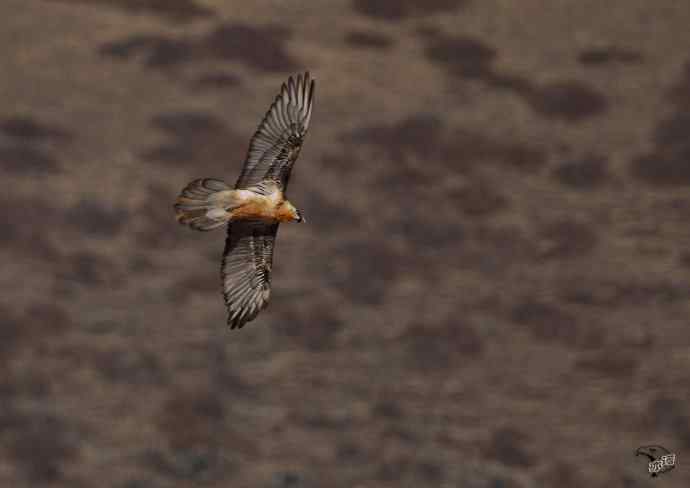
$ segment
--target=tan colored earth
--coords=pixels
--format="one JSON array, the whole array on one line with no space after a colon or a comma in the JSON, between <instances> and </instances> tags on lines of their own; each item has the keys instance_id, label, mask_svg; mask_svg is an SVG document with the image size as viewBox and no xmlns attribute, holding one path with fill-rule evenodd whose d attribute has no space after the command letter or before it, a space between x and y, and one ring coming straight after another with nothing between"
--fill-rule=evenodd
<instances>
[{"instance_id":1,"label":"tan colored earth","mask_svg":"<svg viewBox=\"0 0 690 488\"><path fill-rule=\"evenodd\" d=\"M252 0L5 0L0 3L0 168L3 184L0 365L0 487L151 488L186 487L345 488L406 487L533 488L690 487L690 203L690 3L677 0L419 0ZM282 226L275 253L272 304L239 332L227 329L218 274L225 232L198 233L176 224L171 206L178 191L193 177L213 176L235 183L253 131L286 77L308 69L318 82L311 129L292 177L289 194L309 223ZM678 468L651 480L636 447L658 443L678 455Z\"/></svg>"}]
</instances>

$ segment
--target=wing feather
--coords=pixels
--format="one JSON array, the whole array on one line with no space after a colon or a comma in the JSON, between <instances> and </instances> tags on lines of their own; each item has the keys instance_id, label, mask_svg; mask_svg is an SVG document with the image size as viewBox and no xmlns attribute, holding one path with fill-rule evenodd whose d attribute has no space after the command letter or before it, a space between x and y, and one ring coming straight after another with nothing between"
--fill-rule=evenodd
<instances>
[{"instance_id":1,"label":"wing feather","mask_svg":"<svg viewBox=\"0 0 690 488\"><path fill-rule=\"evenodd\" d=\"M282 190L286 190L292 168L298 156L309 126L313 106L314 84L308 72L303 75L299 75L296 80L291 76L281 89L252 138L244 167L235 187L244 188L254 185L265 179L272 179L280 183Z\"/></svg>"},{"instance_id":2,"label":"wing feather","mask_svg":"<svg viewBox=\"0 0 690 488\"><path fill-rule=\"evenodd\" d=\"M238 221L231 223L228 227L225 249L223 255L221 274L224 298L228 314L227 323L232 328L240 328L257 316L259 312L267 306L270 295L270 282L274 244L279 224L268 224L258 221Z\"/></svg>"}]
</instances>

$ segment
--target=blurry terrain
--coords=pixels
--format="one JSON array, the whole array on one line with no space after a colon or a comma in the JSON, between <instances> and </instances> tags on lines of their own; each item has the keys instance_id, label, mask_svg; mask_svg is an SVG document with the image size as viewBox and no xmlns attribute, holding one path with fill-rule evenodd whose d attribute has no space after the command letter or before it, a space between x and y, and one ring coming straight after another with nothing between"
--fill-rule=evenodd
<instances>
[{"instance_id":1,"label":"blurry terrain","mask_svg":"<svg viewBox=\"0 0 690 488\"><path fill-rule=\"evenodd\" d=\"M674 0L434 1L4 0L0 5L0 168L3 184L0 361L0 487L153 488L178 487L458 487L485 488L690 486L690 413L690 3ZM266 311L240 331L227 330L218 278L224 232L198 233L176 225L171 206L178 191L193 177L215 176L234 184L253 131L287 75L309 69L318 81L312 127L291 181L290 197L303 211L309 224L282 226L276 250L272 302ZM660 444L678 454L679 468L652 481L634 450L642 444Z\"/></svg>"}]
</instances>

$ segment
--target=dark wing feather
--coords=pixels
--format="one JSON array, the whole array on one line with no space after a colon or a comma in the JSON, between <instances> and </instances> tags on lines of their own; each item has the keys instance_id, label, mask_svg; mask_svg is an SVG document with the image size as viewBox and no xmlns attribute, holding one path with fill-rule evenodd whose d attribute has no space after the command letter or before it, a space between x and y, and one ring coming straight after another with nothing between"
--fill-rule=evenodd
<instances>
[{"instance_id":1,"label":"dark wing feather","mask_svg":"<svg viewBox=\"0 0 690 488\"><path fill-rule=\"evenodd\" d=\"M282 191L286 190L293 164L297 160L303 141L308 129L312 111L314 90L314 82L307 73L298 76L295 82L292 76L282 86L281 91L272 104L252 138L244 167L235 188L246 188L269 178L281 183Z\"/></svg>"},{"instance_id":2,"label":"dark wing feather","mask_svg":"<svg viewBox=\"0 0 690 488\"><path fill-rule=\"evenodd\" d=\"M246 323L254 319L261 310L266 307L270 294L270 278L274 244L279 224L268 224L258 221L237 221L228 225L226 243L222 261L221 274L224 298L228 313L228 325L233 329L242 327Z\"/></svg>"}]
</instances>

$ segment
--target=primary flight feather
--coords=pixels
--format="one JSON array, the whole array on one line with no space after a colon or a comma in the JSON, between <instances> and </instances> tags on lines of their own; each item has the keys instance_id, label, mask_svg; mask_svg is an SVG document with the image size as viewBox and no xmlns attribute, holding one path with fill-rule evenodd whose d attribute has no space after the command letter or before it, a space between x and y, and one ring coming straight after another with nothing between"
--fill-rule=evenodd
<instances>
[{"instance_id":1,"label":"primary flight feather","mask_svg":"<svg viewBox=\"0 0 690 488\"><path fill-rule=\"evenodd\" d=\"M244 166L233 190L221 180L208 178L193 180L182 190L174 206L178 222L199 231L209 231L227 224L227 234L221 269L222 288L228 314L227 323L232 328L240 328L253 319L268 304L274 244L278 228L281 222L304 222L301 214L285 197L292 168L299 155L311 118L315 85L308 72L295 78L291 77L282 87L251 140Z\"/></svg>"}]
</instances>

